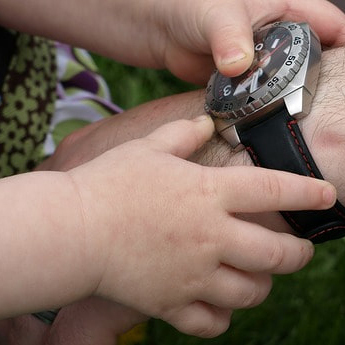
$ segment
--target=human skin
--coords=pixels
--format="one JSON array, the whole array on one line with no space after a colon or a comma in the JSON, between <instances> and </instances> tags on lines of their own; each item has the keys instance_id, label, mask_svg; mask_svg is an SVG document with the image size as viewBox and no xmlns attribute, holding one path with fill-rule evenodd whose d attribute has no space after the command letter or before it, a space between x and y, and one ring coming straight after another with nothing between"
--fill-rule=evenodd
<instances>
[{"instance_id":1,"label":"human skin","mask_svg":"<svg viewBox=\"0 0 345 345\"><path fill-rule=\"evenodd\" d=\"M233 75L240 72L250 65L252 57L252 30L269 21L279 19L308 20L319 34L324 44L331 45L338 45L343 41L344 31L344 15L325 1L269 1L263 2L229 1L207 1L201 2L196 0L187 2L159 2L159 6L153 2L136 2L133 10L133 2L125 1L104 1L100 7L99 2L92 0L80 2L66 0L59 2L59 6L47 1L28 1L24 7L19 1L4 1L0 2L0 23L5 26L75 44L128 63L158 68L167 67L179 77L197 82L205 82L213 66L212 59L224 74ZM54 284L54 279L58 280L59 275L52 277L52 267L45 267L40 271L31 268L40 266L42 255L50 259L50 228L53 232L54 247L60 256L46 262L60 268L68 265L72 258L61 255L61 248L68 252L83 254L84 248L76 248L70 237L77 235L80 224L78 219L73 218L80 208L70 206L78 203L73 193L75 185L68 178L69 174L47 173L2 180L3 197L11 196L11 201L19 207L19 214L31 213L30 221L26 221L25 216L19 220L27 225L27 233L34 234L40 240L35 243L38 247L45 248L45 252L29 258L23 254L24 261L29 269L31 281L34 281L35 274L44 276L53 288L45 295L44 282L37 286L37 282L31 285L33 295L41 293L35 308L43 308L52 305L61 305L90 294L98 277L89 272L96 271L97 262L92 261L87 272L83 268L85 264L80 256L74 262L75 275L72 270L59 281L62 285ZM60 208L60 216L49 214L42 226L47 231L43 234L39 233L37 225L42 219L39 213L40 205ZM17 189L35 196L35 200L17 200L14 196ZM74 282L63 298L56 291L67 281ZM227 327L229 316L227 312L221 316L223 322L215 322L221 327ZM62 227L66 236L56 237L57 223ZM245 55L235 64L234 59L239 52L239 48L243 49ZM9 234L15 233L12 228L16 224L13 218L9 217ZM220 329L206 330L205 337L220 332ZM17 313L31 307L27 305L21 309L21 304L16 300ZM59 221L72 218L76 221L62 226ZM16 299L16 290L20 296L21 281L11 296ZM186 332L199 334L200 330L196 330L190 325ZM178 15L183 8L187 8L187 16L181 15L181 22ZM22 248L27 237L24 233L18 246ZM102 25L94 26L95 18L102 18ZM9 246L2 252L16 252L16 248ZM233 14L229 23L229 16L223 16L227 9ZM113 14L119 14L119 20L115 27ZM261 294L253 304L258 303L265 294L261 290ZM330 24L324 29L325 15ZM56 196L55 200L47 199L48 194ZM9 272L13 263L10 259L7 266ZM128 42L137 42L134 46L128 46ZM4 216L8 217L9 213L3 208ZM263 290L267 291L269 284L265 283ZM133 23L139 25L133 31ZM108 37L112 37L113 41L109 44ZM239 47L236 42L242 42L243 46ZM85 278L90 285L82 283ZM5 305L2 314L6 315ZM77 218L83 217L81 211ZM98 155L97 145L94 152ZM309 207L321 207L314 204ZM48 298L50 294L54 295L52 299ZM11 305L11 298L6 301ZM12 216L18 220L17 214ZM196 13L196 18L190 19ZM17 242L11 241L12 246Z\"/></svg>"},{"instance_id":2,"label":"human skin","mask_svg":"<svg viewBox=\"0 0 345 345\"><path fill-rule=\"evenodd\" d=\"M97 123L92 124L73 133L62 142L53 156L41 165L39 169L68 170L94 157L110 148L127 141L145 136L153 130L167 122L179 119L190 119L204 112L204 89L164 98L149 102ZM313 156L325 179L334 184L338 192L338 199L345 204L345 177L340 173L343 153L342 142L345 123L342 116L343 91L345 93L345 85L341 78L345 75L344 67L339 61L345 61L345 52L344 48L325 50L322 55L322 65L318 85L310 113L308 116L299 121L299 125L303 134L309 149ZM217 133L194 155L189 159L203 165L218 166L253 165L247 151L233 152L225 141ZM269 223L278 221L282 231L292 231L279 214L266 214L260 216L261 222ZM102 136L107 140L100 140Z\"/></svg>"},{"instance_id":3,"label":"human skin","mask_svg":"<svg viewBox=\"0 0 345 345\"><path fill-rule=\"evenodd\" d=\"M1 179L0 184L2 231L0 271L3 279L0 293L2 318L22 313L59 307L92 295L109 299L148 315L163 319L185 333L208 337L224 332L228 327L232 310L257 305L265 299L271 288L271 275L292 273L306 265L313 255L313 247L310 242L291 235L274 232L256 224L244 222L236 217L237 212L262 212L272 210L322 209L331 207L335 201L335 188L327 182L289 173L251 167L205 167L185 160L212 136L214 128L211 118L204 116L193 120L180 120L164 125L145 137L122 144L67 172L53 171L39 171ZM16 205L14 212L10 205Z\"/></svg>"},{"instance_id":4,"label":"human skin","mask_svg":"<svg viewBox=\"0 0 345 345\"><path fill-rule=\"evenodd\" d=\"M24 7L19 1L1 1L0 21L3 25L75 44L131 64L160 68L167 67L179 77L201 83L207 79L212 65L211 52L219 68L224 74L233 75L239 73L250 64L252 56L252 30L269 21L280 19L307 19L319 34L325 44L338 44L342 42L344 28L343 15L325 1L274 1L258 2L232 1L220 1L214 6L215 2L205 1L200 7L200 1L183 2L189 16L176 20L183 7L176 0L173 7L169 7L172 2L160 2L160 6L153 2L135 2L136 11L132 11L134 2L104 1L100 7L98 1L79 2L65 1L59 2L59 6L47 1L28 1ZM34 227L34 222L41 220L36 211L40 209L39 205L59 206L62 212L59 218L49 217L43 227L56 230L60 220L65 218L70 219L80 209L69 206L79 203L73 195L74 183L70 184L66 174L31 174L27 181L26 176L3 181L2 185L12 181L4 189L4 196L15 195L16 187L36 196L36 200L27 200L25 205L15 198L9 199L21 207L20 214L30 211L33 215L31 222L27 223L24 217L21 221L28 224L28 234ZM63 303L89 294L98 279L97 275L83 275L84 262L80 258L74 262L77 275L72 272L64 276L64 281L74 281L72 292L61 299L58 292L49 302L53 305ZM63 257L57 248L68 248L82 255L84 248L75 248L69 237L77 234L76 228L81 226L77 220L63 226L66 237L55 242L55 249L60 255L54 258L54 263L47 261L60 267L67 265L71 258ZM62 286L53 282L59 275L52 277L50 267L45 267L43 274L53 287L50 293ZM49 248L49 230L44 234L32 231L42 241L37 243ZM42 293L37 306L45 307L49 296ZM234 59L238 53L238 48L244 49L244 56L235 64ZM42 254L49 256L50 250L34 257L33 262L40 263ZM229 316L224 313L220 327L226 327ZM113 13L120 13L118 24L114 25ZM229 16L224 16L225 9L229 9L233 15L229 24ZM102 19L102 25L94 26L95 16ZM205 336L215 334L219 329L206 330ZM91 261L90 272L96 270L96 263ZM47 193L58 197L53 201L47 198ZM195 13L199 14L195 21L191 21L190 16ZM79 173L75 173L83 180L88 173ZM243 46L239 48L233 40L235 36L237 42L242 42ZM192 327L186 330L193 333L200 332ZM112 37L113 43L103 39L104 37ZM32 279L38 272L31 269ZM138 24L137 30L132 30L133 23ZM137 42L134 46L128 46L127 42ZM31 287L38 293L37 283ZM325 18L330 25L324 28ZM84 277L91 285L83 284ZM108 296L107 292L100 292L100 295ZM4 215L9 216L8 211L4 209ZM11 246L5 250L13 252ZM17 224L10 217L8 221ZM127 34L118 36L119 32ZM23 235L22 241L28 238ZM16 304L20 310L20 302ZM40 288L45 286L42 281ZM80 278L77 283L74 279ZM6 308L2 311L6 314Z\"/></svg>"},{"instance_id":5,"label":"human skin","mask_svg":"<svg viewBox=\"0 0 345 345\"><path fill-rule=\"evenodd\" d=\"M76 345L74 344L85 345L97 344L102 345L115 345L117 340L117 335L124 333L130 329L136 324L145 321L148 317L128 308L113 302L96 297L91 297L82 301L72 304L61 309L52 326L48 325L31 315L25 315L10 319L0 321L0 344L5 345Z\"/></svg>"},{"instance_id":6,"label":"human skin","mask_svg":"<svg viewBox=\"0 0 345 345\"><path fill-rule=\"evenodd\" d=\"M92 158L102 152L129 140L145 135L166 122L187 117L192 117L203 112L204 91L199 91L175 96L148 103L112 118L86 127L66 138L54 156L40 167L43 169L58 169L67 170ZM338 61L344 61L345 49L341 48L324 53L322 57L322 68L316 95L314 99L310 115L300 121L300 126L305 139L315 160L326 179L330 180L337 187L339 200L344 203L345 196L342 158L344 154L343 146L345 126L344 117L342 112L344 100L343 90L345 86L343 65ZM84 308L82 313L72 313L74 319L63 322L63 315L52 328L42 325L30 316L23 317L27 323L36 324L47 337L47 344L55 344L58 334L66 335L67 339L77 339L79 334L87 330L94 335L95 342L99 338L99 334L107 335L108 343L104 339L104 344L111 343L114 337L114 333L123 331L120 326L117 330L118 322L105 326L96 322L106 315L110 315L116 309L111 301L106 305L102 304L102 308L97 308L98 303L96 298L90 302L96 307L89 310ZM205 144L191 159L205 165L220 166L245 165L252 165L249 157L245 151L235 154L229 150L229 146L219 136L215 135L212 140ZM276 231L292 231L278 213L257 214L236 214L237 217L264 225ZM129 310L133 325L141 320L142 316ZM87 327L89 318L94 320L94 328ZM106 327L113 327L113 334L109 335ZM65 316L72 309L60 312ZM23 319L17 319L16 323L23 324ZM69 308L79 311L77 305ZM115 319L121 319L120 312ZM128 315L123 308L122 313ZM125 326L130 327L131 322Z\"/></svg>"},{"instance_id":7,"label":"human skin","mask_svg":"<svg viewBox=\"0 0 345 345\"><path fill-rule=\"evenodd\" d=\"M44 36L90 50L124 63L139 66L170 69L179 78L199 83L206 82L215 64L223 74L231 76L241 73L250 66L253 56L253 46L252 31L269 22L283 20L308 21L319 35L324 45L335 46L344 43L345 27L345 15L337 8L326 0L177 0L171 1L143 0L60 0L57 5L54 0L27 0L24 7L21 0L1 0L0 5L0 23L4 26L28 33Z\"/></svg>"},{"instance_id":8,"label":"human skin","mask_svg":"<svg viewBox=\"0 0 345 345\"><path fill-rule=\"evenodd\" d=\"M209 119L171 123L142 139L127 141L145 135L165 122L186 116L194 117L202 112L203 90L153 102L85 128L66 139L54 155L41 169L68 170L68 173L46 171L12 177L1 181L1 197L22 209L20 218L8 211L3 216L2 238L9 237L12 241L3 241L2 255L6 258L6 266L2 266L2 276L7 284L2 284L2 316L67 304L92 294L112 299L146 314L164 319L185 332L202 336L214 336L228 328L231 310L256 305L270 292L270 274L293 272L305 265L312 255L310 243L297 237L267 230L257 225L239 220L239 213L258 212L289 207L326 207L322 198L325 190L313 179L251 167L205 168L176 157L186 158L212 136L213 126ZM322 95L322 87L332 91L331 74L323 72L311 115L301 122L303 131L317 162L327 178L331 179L331 170L338 158L331 156L333 163L323 169L324 158L319 162L319 154L326 145L319 145L329 137L327 130L333 132L341 129L338 118L335 129L330 125L317 127L323 120L322 114L315 109L322 108L328 99ZM222 146L210 140L209 153L205 153L203 163L215 165L227 165L237 159L243 165L244 153L232 157L224 142L223 151L230 160L222 162ZM224 285L216 279L206 289L202 282L207 282L209 275L215 277L223 259L230 271L225 270ZM177 219L159 215L148 219L149 210L159 210L159 204L178 213ZM194 302L200 300L225 307L212 312L209 308ZM165 297L171 286L168 276L174 276L179 287ZM42 217L41 206L49 203L49 217ZM341 84L337 83L331 99L340 100L336 93ZM160 180L156 194L152 193L153 183ZM332 156L337 153L337 141L333 142ZM342 50L335 50L330 57L337 55L340 60ZM159 196L161 202L149 198L150 194ZM319 116L319 120L308 124L309 119ZM221 230L218 235L215 226L219 221ZM23 190L30 200L22 200ZM175 257L176 245L179 249L179 256ZM281 229L277 222L272 230ZM226 212L220 216L218 209L222 209ZM215 272L212 262L218 262ZM227 290L227 279L232 282ZM339 179L332 181L339 186ZM181 218L185 226L181 230ZM18 226L18 222L23 222L25 226ZM79 196L84 206L80 207Z\"/></svg>"}]
</instances>

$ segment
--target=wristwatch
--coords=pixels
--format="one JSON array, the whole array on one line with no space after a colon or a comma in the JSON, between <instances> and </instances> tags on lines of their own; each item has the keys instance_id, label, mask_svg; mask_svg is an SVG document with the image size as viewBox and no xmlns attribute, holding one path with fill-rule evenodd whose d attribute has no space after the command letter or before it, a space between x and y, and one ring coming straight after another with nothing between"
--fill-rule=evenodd
<instances>
[{"instance_id":1,"label":"wristwatch","mask_svg":"<svg viewBox=\"0 0 345 345\"><path fill-rule=\"evenodd\" d=\"M207 86L205 108L206 112L213 117L217 131L235 150L246 149L255 165L290 172L322 179L322 175L315 163L298 125L298 120L309 113L313 97L316 89L321 60L321 46L317 36L306 23L278 22L263 27L254 33L255 58L249 70L237 77L231 78L224 76L216 70L212 75ZM309 239L315 243L319 243L345 236L345 209L339 201L329 210L281 211L282 215L299 236Z\"/></svg>"}]
</instances>

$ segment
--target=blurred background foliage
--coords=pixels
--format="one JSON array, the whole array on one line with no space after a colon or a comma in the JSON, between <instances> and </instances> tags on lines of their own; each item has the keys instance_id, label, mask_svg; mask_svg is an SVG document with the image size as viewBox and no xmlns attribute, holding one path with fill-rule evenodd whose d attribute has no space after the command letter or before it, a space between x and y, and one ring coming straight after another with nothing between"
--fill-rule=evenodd
<instances>
[{"instance_id":1,"label":"blurred background foliage","mask_svg":"<svg viewBox=\"0 0 345 345\"><path fill-rule=\"evenodd\" d=\"M108 59L96 55L92 55L99 68L102 75L108 83L111 93L113 102L115 103L124 109L128 109L142 103L155 99L185 91L196 89L196 86L179 80L173 76L166 70L156 70L141 68L137 68L120 64Z\"/></svg>"}]
</instances>

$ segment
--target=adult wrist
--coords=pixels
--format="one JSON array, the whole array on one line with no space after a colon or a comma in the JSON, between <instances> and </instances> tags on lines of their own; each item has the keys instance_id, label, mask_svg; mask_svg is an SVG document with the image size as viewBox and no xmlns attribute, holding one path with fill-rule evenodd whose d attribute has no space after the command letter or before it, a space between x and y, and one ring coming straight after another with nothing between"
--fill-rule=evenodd
<instances>
[{"instance_id":1,"label":"adult wrist","mask_svg":"<svg viewBox=\"0 0 345 345\"><path fill-rule=\"evenodd\" d=\"M337 66L338 61L343 59L344 48L323 53L322 62L322 68L318 84L318 88L313 102L310 114L298 122L307 145L318 167L326 180L334 184L338 192L338 199L344 203L345 199L345 190L342 172L344 144L345 126L341 126L342 121L341 110L343 106L344 98L339 84L342 72L339 68L334 72L334 66ZM241 151L236 153L232 151L230 145L218 136L215 136L213 140L200 152L199 152L191 159L205 165L227 166L240 165L252 165L251 159L246 151ZM272 224L277 225L277 216ZM263 220L269 218L266 214ZM284 225L284 231L288 230ZM255 220L259 217L255 216Z\"/></svg>"}]
</instances>

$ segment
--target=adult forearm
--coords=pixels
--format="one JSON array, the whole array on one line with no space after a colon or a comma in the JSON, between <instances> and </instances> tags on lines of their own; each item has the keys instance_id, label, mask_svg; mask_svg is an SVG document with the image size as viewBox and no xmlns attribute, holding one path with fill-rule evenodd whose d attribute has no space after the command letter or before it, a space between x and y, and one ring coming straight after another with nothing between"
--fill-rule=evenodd
<instances>
[{"instance_id":1,"label":"adult forearm","mask_svg":"<svg viewBox=\"0 0 345 345\"><path fill-rule=\"evenodd\" d=\"M57 151L50 159L41 165L39 169L58 170L67 170L94 158L108 149L133 139L143 137L159 126L170 121L182 118L190 119L204 113L203 107L205 93L203 89L193 92L172 96L146 103L100 122L87 127L73 134L61 143ZM344 152L345 124L343 111L345 99L343 93L345 86L343 64L338 62L344 60L345 48L339 48L323 53L321 73L316 94L314 98L310 114L299 122L305 140L323 176L337 187L338 199L345 204L344 163ZM230 147L219 135L215 134L211 141L206 144L201 150L190 159L204 165L217 166L247 165L252 164L246 151L235 153L231 151ZM246 214L245 218L261 223L275 230L290 231L289 226L277 212L273 214L257 214L253 216Z\"/></svg>"},{"instance_id":2,"label":"adult forearm","mask_svg":"<svg viewBox=\"0 0 345 345\"><path fill-rule=\"evenodd\" d=\"M338 193L338 199L345 205L345 177L343 173L345 169L344 153L345 127L344 104L345 100L344 93L345 88L344 77L344 67L343 63L345 51L344 47L323 52L322 61L322 67L316 94L314 98L310 114L299 122L302 133L317 165L325 178L336 186ZM246 150L236 153L231 151L230 147L218 134L195 155L191 159L201 164L215 166L253 165ZM178 118L184 113L188 117L201 113L204 101L204 92L195 95L191 101L187 102L171 101L170 106L179 105L176 113ZM258 214L241 216L261 223L276 230L290 231L290 228L278 213L269 215ZM163 103L161 109L154 108L156 113L163 112L169 107ZM169 113L174 111L170 108ZM151 113L149 116L154 117Z\"/></svg>"}]
</instances>

